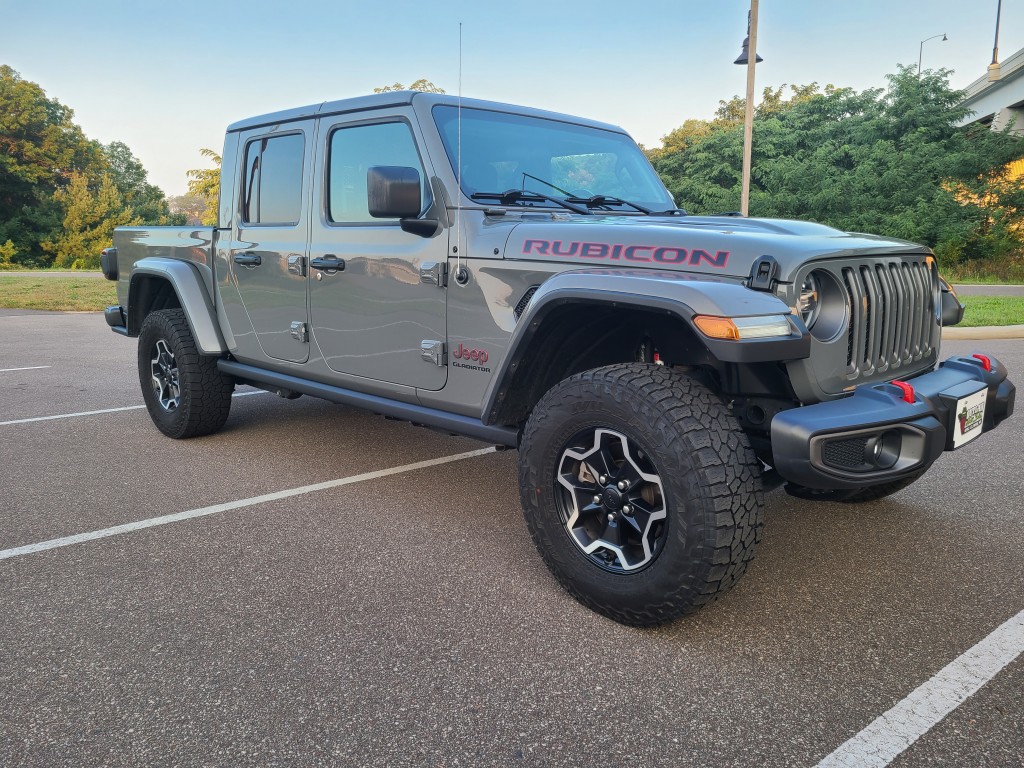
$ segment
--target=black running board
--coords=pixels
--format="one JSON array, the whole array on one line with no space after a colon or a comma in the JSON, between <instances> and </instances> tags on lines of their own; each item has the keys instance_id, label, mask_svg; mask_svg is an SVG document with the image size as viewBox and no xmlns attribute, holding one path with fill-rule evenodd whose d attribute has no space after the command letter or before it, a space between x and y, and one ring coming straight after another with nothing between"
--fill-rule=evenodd
<instances>
[{"instance_id":1,"label":"black running board","mask_svg":"<svg viewBox=\"0 0 1024 768\"><path fill-rule=\"evenodd\" d=\"M365 409L393 418L513 448L518 447L518 433L515 428L485 425L478 419L325 384L287 374L275 372L227 359L220 359L217 366L222 372L259 388L288 390L342 404Z\"/></svg>"}]
</instances>

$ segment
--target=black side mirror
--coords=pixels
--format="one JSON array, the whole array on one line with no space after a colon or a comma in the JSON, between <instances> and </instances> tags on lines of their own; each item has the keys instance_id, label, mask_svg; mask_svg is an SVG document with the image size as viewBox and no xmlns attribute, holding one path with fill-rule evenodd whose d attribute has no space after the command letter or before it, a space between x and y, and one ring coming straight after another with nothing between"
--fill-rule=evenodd
<instances>
[{"instance_id":1,"label":"black side mirror","mask_svg":"<svg viewBox=\"0 0 1024 768\"><path fill-rule=\"evenodd\" d=\"M368 169L367 178L368 212L375 218L399 219L402 230L426 237L436 234L439 222L435 219L419 219L422 196L420 175L417 169L411 167L391 166L375 166Z\"/></svg>"},{"instance_id":2,"label":"black side mirror","mask_svg":"<svg viewBox=\"0 0 1024 768\"><path fill-rule=\"evenodd\" d=\"M375 166L368 169L367 175L368 207L370 215L376 218L409 218L419 216L421 204L421 191L419 171L410 167L388 166Z\"/></svg>"},{"instance_id":3,"label":"black side mirror","mask_svg":"<svg viewBox=\"0 0 1024 768\"><path fill-rule=\"evenodd\" d=\"M941 322L944 327L956 325L962 321L965 309L965 305L961 303L951 285L945 280L940 277L941 295L941 305L940 310L941 318Z\"/></svg>"}]
</instances>

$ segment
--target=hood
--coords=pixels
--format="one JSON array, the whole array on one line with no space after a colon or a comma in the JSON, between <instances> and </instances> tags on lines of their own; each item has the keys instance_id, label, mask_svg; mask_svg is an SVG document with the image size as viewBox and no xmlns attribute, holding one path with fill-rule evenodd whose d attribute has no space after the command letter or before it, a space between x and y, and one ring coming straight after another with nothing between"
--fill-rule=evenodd
<instances>
[{"instance_id":1,"label":"hood","mask_svg":"<svg viewBox=\"0 0 1024 768\"><path fill-rule=\"evenodd\" d=\"M724 216L653 217L649 216L585 216L557 212L549 214L523 214L507 239L505 257L509 259L670 270L738 278L749 276L754 261L764 256L773 256L779 265L779 280L790 283L796 270L810 260L902 253L931 253L925 247L901 240L856 233L846 233L823 225L796 220L758 219Z\"/></svg>"}]
</instances>

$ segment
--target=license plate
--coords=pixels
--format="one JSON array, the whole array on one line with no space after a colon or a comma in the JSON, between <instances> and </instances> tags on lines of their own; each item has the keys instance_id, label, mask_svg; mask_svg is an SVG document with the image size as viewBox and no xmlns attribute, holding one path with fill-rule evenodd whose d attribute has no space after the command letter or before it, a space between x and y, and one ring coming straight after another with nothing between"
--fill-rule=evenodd
<instances>
[{"instance_id":1,"label":"license plate","mask_svg":"<svg viewBox=\"0 0 1024 768\"><path fill-rule=\"evenodd\" d=\"M951 429L953 437L952 444L953 449L958 448L977 438L982 432L987 398L987 387L976 392L958 399L956 405L951 414L952 420Z\"/></svg>"}]
</instances>

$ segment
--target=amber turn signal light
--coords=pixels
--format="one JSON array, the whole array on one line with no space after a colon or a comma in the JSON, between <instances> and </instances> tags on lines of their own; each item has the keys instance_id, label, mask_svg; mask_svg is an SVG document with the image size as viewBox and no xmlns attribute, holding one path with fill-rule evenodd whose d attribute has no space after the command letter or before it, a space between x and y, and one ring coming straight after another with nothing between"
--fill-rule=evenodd
<instances>
[{"instance_id":1,"label":"amber turn signal light","mask_svg":"<svg viewBox=\"0 0 1024 768\"><path fill-rule=\"evenodd\" d=\"M694 317L693 322L702 333L711 338L727 340L743 340L784 337L790 336L793 330L786 316L782 315L773 315L735 318L715 316L698 315Z\"/></svg>"}]
</instances>

